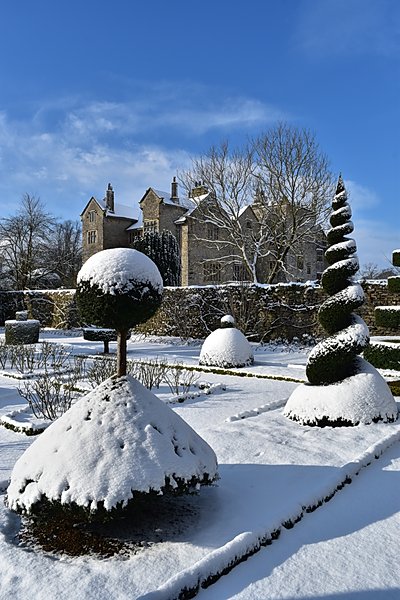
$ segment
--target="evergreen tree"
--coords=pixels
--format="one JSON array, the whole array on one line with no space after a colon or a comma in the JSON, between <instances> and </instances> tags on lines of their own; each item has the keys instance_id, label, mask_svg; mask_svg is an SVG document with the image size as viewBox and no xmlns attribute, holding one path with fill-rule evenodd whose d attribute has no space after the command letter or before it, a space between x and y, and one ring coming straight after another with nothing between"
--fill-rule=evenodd
<instances>
[{"instance_id":1,"label":"evergreen tree","mask_svg":"<svg viewBox=\"0 0 400 600\"><path fill-rule=\"evenodd\" d=\"M133 242L132 247L146 255L157 265L163 280L165 286L180 286L181 269L180 252L178 244L174 235L169 231L164 230L161 233L157 232L145 233L143 237L139 238Z\"/></svg>"}]
</instances>

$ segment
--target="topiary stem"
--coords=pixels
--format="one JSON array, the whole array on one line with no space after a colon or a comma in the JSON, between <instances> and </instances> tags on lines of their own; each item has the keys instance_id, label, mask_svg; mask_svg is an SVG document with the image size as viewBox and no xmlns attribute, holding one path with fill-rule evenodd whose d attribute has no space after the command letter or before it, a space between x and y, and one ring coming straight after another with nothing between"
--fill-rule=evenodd
<instances>
[{"instance_id":1,"label":"topiary stem","mask_svg":"<svg viewBox=\"0 0 400 600\"><path fill-rule=\"evenodd\" d=\"M127 365L127 342L128 330L118 330L117 333L117 377L121 377L126 375Z\"/></svg>"}]
</instances>

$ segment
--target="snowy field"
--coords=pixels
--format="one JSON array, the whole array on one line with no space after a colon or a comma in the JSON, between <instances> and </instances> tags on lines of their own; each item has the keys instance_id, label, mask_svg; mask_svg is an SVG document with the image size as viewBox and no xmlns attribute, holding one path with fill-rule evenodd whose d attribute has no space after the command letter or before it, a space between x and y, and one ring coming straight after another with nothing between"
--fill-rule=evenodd
<instances>
[{"instance_id":1,"label":"snowy field","mask_svg":"<svg viewBox=\"0 0 400 600\"><path fill-rule=\"evenodd\" d=\"M34 599L176 599L183 590L199 590L198 598L310 599L390 600L400 598L400 577L397 566L398 554L400 471L400 422L336 429L303 427L283 417L282 409L290 393L305 376L306 349L277 345L255 348L255 365L236 370L252 376L200 372L200 381L216 385L212 394L201 394L170 406L211 445L218 457L220 478L216 485L201 489L199 495L175 499L163 522L144 524L140 533L127 524L118 534L124 541L144 542L133 551L107 558L88 556L75 558L52 554L19 542L20 519L0 503L0 598ZM153 359L157 357L172 363L197 366L200 349L198 344L181 345L176 339L131 339L128 345L128 359ZM34 438L0 427L0 491L3 499L13 465ZM40 339L71 345L75 354L88 355L102 352L103 343L86 341L78 335L43 331ZM17 393L18 380L0 375L0 416L22 408L25 402ZM173 401L168 390L160 386L160 396L167 402Z\"/></svg>"}]
</instances>

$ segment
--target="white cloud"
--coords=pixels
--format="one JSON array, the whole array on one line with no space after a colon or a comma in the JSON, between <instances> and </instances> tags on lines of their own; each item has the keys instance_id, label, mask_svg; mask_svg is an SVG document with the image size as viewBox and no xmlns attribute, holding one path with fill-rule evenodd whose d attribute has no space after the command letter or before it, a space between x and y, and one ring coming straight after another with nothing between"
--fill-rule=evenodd
<instances>
[{"instance_id":1,"label":"white cloud","mask_svg":"<svg viewBox=\"0 0 400 600\"><path fill-rule=\"evenodd\" d=\"M171 140L177 139L190 141L212 130L229 131L257 128L284 117L281 111L255 100L241 97L229 98L219 90L211 90L201 85L164 83L156 85L138 84L132 94L134 99L126 102L88 101L74 97L45 101L38 106L30 106L31 114L24 119L13 119L6 113L0 113L0 192L3 198L2 207L3 214L13 211L20 197L26 192L39 195L52 211L76 217L89 196L102 194L107 182L111 180L122 203L128 201L127 197L138 200L149 185L166 187L177 170L187 168L189 160L187 152Z\"/></svg>"},{"instance_id":2,"label":"white cloud","mask_svg":"<svg viewBox=\"0 0 400 600\"><path fill-rule=\"evenodd\" d=\"M182 150L171 148L164 148L149 144L137 144L131 147L98 141L98 136L88 136L86 131L81 135L76 134L73 140L68 132L64 136L64 130L56 132L46 132L30 130L26 123L10 122L3 113L0 118L0 192L2 199L2 215L13 212L21 196L26 192L40 196L52 212L66 218L77 218L91 195L102 197L107 183L112 181L117 196L122 203L137 203L149 185L168 186L178 167L185 167L188 162L188 154Z\"/></svg>"}]
</instances>

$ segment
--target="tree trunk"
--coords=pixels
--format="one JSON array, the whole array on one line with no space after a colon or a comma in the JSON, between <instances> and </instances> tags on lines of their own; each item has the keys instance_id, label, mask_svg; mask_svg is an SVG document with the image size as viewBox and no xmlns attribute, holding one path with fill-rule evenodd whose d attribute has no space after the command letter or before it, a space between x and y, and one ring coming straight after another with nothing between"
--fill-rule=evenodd
<instances>
[{"instance_id":1,"label":"tree trunk","mask_svg":"<svg viewBox=\"0 0 400 600\"><path fill-rule=\"evenodd\" d=\"M126 375L126 366L127 344L127 338L128 330L118 330L117 333L117 377L121 377Z\"/></svg>"},{"instance_id":2,"label":"tree trunk","mask_svg":"<svg viewBox=\"0 0 400 600\"><path fill-rule=\"evenodd\" d=\"M109 352L109 342L108 340L104 340L104 354L108 354Z\"/></svg>"}]
</instances>

